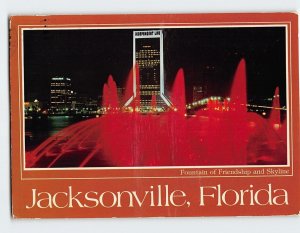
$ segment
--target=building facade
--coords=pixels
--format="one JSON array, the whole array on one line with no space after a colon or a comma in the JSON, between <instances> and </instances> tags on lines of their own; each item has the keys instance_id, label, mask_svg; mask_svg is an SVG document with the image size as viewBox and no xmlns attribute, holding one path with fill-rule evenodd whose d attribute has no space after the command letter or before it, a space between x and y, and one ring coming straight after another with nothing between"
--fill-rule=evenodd
<instances>
[{"instance_id":1,"label":"building facade","mask_svg":"<svg viewBox=\"0 0 300 233\"><path fill-rule=\"evenodd\" d=\"M133 66L138 66L139 74L139 85L137 79L137 74L134 68L133 75L133 95L125 104L127 107L137 96L139 94L140 106L140 110L143 112L147 112L153 110L154 104L157 111L163 111L172 105L164 93L164 79L163 46L163 30L151 30L147 31L133 31ZM137 93L138 89L140 93Z\"/></svg>"},{"instance_id":2,"label":"building facade","mask_svg":"<svg viewBox=\"0 0 300 233\"><path fill-rule=\"evenodd\" d=\"M74 99L74 94L71 85L71 79L67 77L53 77L52 79L51 77L50 104L50 110L52 114L64 114L70 111L72 106L72 102Z\"/></svg>"},{"instance_id":3,"label":"building facade","mask_svg":"<svg viewBox=\"0 0 300 233\"><path fill-rule=\"evenodd\" d=\"M204 98L205 98L206 94L204 86L193 86L193 102L199 101L200 100Z\"/></svg>"}]
</instances>

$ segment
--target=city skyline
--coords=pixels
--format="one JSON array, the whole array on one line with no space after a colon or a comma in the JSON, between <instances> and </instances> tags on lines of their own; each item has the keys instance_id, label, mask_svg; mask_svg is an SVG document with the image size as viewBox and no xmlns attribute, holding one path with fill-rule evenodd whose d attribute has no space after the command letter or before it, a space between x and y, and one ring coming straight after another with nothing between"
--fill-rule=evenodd
<instances>
[{"instance_id":1,"label":"city skyline","mask_svg":"<svg viewBox=\"0 0 300 233\"><path fill-rule=\"evenodd\" d=\"M247 67L248 99L272 97L276 86L279 86L282 105L285 105L285 68L285 27L264 27L252 28L202 28L162 29L164 34L164 65L166 93L170 90L176 74L179 68L183 68L186 78L187 100L192 101L193 86L200 86L205 81L209 85L207 95L216 95L225 97L229 94L227 90L230 85L237 65L241 58L245 58ZM111 73L118 87L124 87L129 72L132 67L132 32L138 29L115 29L87 30L30 30L24 32L24 73L25 101L36 99L48 102L50 93L49 84L52 77L57 76L71 77L74 89L78 94L87 95L94 99L102 95L102 87Z\"/></svg>"}]
</instances>

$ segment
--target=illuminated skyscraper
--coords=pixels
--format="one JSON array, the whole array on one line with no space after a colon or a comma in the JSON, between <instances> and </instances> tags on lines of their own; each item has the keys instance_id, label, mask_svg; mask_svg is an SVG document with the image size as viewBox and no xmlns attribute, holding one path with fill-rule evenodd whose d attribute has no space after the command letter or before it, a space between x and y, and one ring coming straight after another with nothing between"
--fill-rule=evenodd
<instances>
[{"instance_id":1,"label":"illuminated skyscraper","mask_svg":"<svg viewBox=\"0 0 300 233\"><path fill-rule=\"evenodd\" d=\"M147 112L151 109L153 98L155 97L157 109L162 110L171 105L170 101L165 97L164 92L164 74L163 51L163 34L162 30L152 30L148 31L133 31L133 65L137 65L139 69L140 85L140 103L141 111ZM134 95L126 102L125 106L128 106L135 98L137 94L136 79L136 74L134 69L133 89Z\"/></svg>"},{"instance_id":2,"label":"illuminated skyscraper","mask_svg":"<svg viewBox=\"0 0 300 233\"><path fill-rule=\"evenodd\" d=\"M62 77L52 77L51 80L50 101L50 108L52 113L55 113L62 114L70 110L70 109L72 105L73 95L74 97L73 92L71 88L71 80L70 78Z\"/></svg>"}]
</instances>

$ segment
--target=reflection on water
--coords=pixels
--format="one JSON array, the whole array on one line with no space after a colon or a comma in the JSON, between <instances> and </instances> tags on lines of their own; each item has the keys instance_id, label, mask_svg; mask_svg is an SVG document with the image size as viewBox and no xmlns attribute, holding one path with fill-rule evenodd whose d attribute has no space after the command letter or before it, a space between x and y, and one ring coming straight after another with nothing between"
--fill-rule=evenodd
<instances>
[{"instance_id":1,"label":"reflection on water","mask_svg":"<svg viewBox=\"0 0 300 233\"><path fill-rule=\"evenodd\" d=\"M69 116L49 116L47 117L34 117L29 119L25 119L25 149L26 151L34 149L37 146L45 140L51 136L55 134L64 128L65 128L71 125L80 121L88 119L86 117L76 116L77 117Z\"/></svg>"}]
</instances>

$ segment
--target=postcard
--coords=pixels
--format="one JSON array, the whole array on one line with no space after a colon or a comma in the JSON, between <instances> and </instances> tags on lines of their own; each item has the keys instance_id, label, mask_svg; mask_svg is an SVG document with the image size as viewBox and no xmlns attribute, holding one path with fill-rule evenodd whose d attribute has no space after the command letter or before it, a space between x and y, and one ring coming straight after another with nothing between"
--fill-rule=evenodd
<instances>
[{"instance_id":1,"label":"postcard","mask_svg":"<svg viewBox=\"0 0 300 233\"><path fill-rule=\"evenodd\" d=\"M222 216L285 215L298 214L300 209L299 156L299 97L298 48L298 15L291 13L237 13L233 14L174 14L13 16L10 20L11 165L12 177L12 215L16 218L78 218Z\"/></svg>"}]
</instances>

